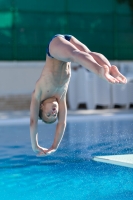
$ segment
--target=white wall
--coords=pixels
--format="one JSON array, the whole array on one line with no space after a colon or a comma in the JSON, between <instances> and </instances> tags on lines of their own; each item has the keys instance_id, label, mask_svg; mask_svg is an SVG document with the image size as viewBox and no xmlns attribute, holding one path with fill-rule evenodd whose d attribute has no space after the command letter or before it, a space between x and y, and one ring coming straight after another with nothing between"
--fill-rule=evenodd
<instances>
[{"instance_id":1,"label":"white wall","mask_svg":"<svg viewBox=\"0 0 133 200\"><path fill-rule=\"evenodd\" d=\"M8 62L4 61L6 62L0 62L0 96L14 95L23 94L31 94L34 89L35 84L38 79L40 76L40 75L45 63L45 61L41 61L23 62L18 62L14 61L12 62ZM130 72L131 76L133 76L133 61L111 61L112 64L116 64L119 68L122 64L123 68L123 71L125 74L127 69L126 66L130 64L132 69Z\"/></svg>"},{"instance_id":2,"label":"white wall","mask_svg":"<svg viewBox=\"0 0 133 200\"><path fill-rule=\"evenodd\" d=\"M39 77L44 66L45 62L18 62L14 61L12 62L8 62L4 61L6 62L0 62L0 96L14 95L23 94L31 94L34 89L35 84Z\"/></svg>"}]
</instances>

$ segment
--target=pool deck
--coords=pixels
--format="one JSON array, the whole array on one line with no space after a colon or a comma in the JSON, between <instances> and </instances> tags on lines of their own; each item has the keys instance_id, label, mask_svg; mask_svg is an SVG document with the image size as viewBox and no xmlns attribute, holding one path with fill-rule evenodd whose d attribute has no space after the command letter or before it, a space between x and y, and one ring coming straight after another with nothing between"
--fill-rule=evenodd
<instances>
[{"instance_id":1,"label":"pool deck","mask_svg":"<svg viewBox=\"0 0 133 200\"><path fill-rule=\"evenodd\" d=\"M106 115L119 115L123 114L128 115L133 115L133 109L101 109L99 110L75 110L77 111L68 110L68 116L77 116L77 115L81 116L86 115L84 116L89 115L95 115L99 116ZM0 114L0 120L12 119L16 119L27 118L30 116L30 112L29 110L26 110L22 111L1 111Z\"/></svg>"}]
</instances>

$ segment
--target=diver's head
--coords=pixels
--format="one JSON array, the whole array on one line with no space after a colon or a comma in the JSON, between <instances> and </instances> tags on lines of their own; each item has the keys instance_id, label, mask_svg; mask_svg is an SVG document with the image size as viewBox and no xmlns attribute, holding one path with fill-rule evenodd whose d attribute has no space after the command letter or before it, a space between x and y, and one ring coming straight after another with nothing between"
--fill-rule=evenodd
<instances>
[{"instance_id":1,"label":"diver's head","mask_svg":"<svg viewBox=\"0 0 133 200\"><path fill-rule=\"evenodd\" d=\"M58 115L59 107L57 100L55 97L50 97L52 98L49 98L41 102L39 112L39 118L42 119L43 122L48 123L54 123L56 120Z\"/></svg>"}]
</instances>

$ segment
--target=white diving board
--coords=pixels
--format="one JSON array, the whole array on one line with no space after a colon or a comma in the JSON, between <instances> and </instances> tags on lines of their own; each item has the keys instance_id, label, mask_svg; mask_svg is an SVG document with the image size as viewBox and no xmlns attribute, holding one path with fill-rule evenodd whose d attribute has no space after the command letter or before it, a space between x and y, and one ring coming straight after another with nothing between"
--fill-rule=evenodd
<instances>
[{"instance_id":1,"label":"white diving board","mask_svg":"<svg viewBox=\"0 0 133 200\"><path fill-rule=\"evenodd\" d=\"M95 161L107 163L117 165L126 167L133 168L133 154L126 154L124 155L117 155L101 156L96 156L92 159Z\"/></svg>"}]
</instances>

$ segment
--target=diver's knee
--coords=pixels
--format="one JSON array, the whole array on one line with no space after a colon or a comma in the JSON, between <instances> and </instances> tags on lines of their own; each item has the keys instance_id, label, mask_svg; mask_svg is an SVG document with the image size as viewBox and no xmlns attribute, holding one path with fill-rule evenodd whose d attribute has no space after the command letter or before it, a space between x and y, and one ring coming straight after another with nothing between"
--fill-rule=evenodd
<instances>
[{"instance_id":1,"label":"diver's knee","mask_svg":"<svg viewBox=\"0 0 133 200\"><path fill-rule=\"evenodd\" d=\"M77 60L78 55L79 57L80 51L81 50L76 49L72 51L70 57L70 61L72 62L76 62Z\"/></svg>"}]
</instances>

